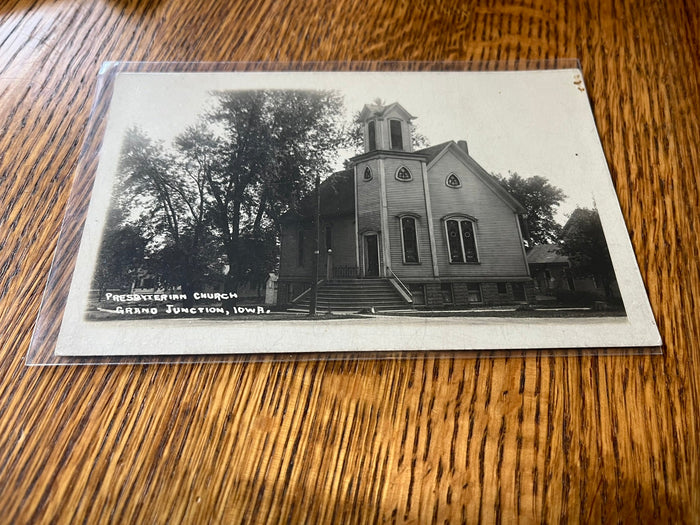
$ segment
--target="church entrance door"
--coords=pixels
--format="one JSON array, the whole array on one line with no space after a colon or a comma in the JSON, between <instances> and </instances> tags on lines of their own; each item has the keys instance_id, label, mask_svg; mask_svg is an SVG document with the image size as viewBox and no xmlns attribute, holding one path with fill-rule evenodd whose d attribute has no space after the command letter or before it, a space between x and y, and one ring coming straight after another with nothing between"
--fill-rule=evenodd
<instances>
[{"instance_id":1,"label":"church entrance door","mask_svg":"<svg viewBox=\"0 0 700 525\"><path fill-rule=\"evenodd\" d=\"M377 234L365 235L365 277L379 277L379 262L378 239Z\"/></svg>"}]
</instances>

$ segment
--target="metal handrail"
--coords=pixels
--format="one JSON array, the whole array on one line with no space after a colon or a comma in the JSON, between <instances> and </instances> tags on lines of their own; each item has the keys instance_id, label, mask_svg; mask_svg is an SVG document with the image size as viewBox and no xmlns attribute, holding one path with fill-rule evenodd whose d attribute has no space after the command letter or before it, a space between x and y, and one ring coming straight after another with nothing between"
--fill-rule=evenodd
<instances>
[{"instance_id":1,"label":"metal handrail","mask_svg":"<svg viewBox=\"0 0 700 525\"><path fill-rule=\"evenodd\" d=\"M386 265L386 270L391 276L390 280L395 283L399 286L409 302L413 303L413 298L412 294L408 288L401 280L393 271L393 270Z\"/></svg>"},{"instance_id":2,"label":"metal handrail","mask_svg":"<svg viewBox=\"0 0 700 525\"><path fill-rule=\"evenodd\" d=\"M310 287L308 288L307 288L298 295L292 299L291 298L290 303L294 303L301 299L303 297L311 292L311 287ZM319 279L317 282L317 286L322 284L327 280L323 279Z\"/></svg>"}]
</instances>

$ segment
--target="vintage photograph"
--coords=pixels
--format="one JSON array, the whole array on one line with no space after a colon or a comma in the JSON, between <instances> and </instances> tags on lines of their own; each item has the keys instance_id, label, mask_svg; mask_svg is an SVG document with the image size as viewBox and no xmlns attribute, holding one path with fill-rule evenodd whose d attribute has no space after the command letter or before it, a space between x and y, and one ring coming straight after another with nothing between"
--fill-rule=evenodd
<instances>
[{"instance_id":1,"label":"vintage photograph","mask_svg":"<svg viewBox=\"0 0 700 525\"><path fill-rule=\"evenodd\" d=\"M60 355L117 355L272 352L539 348L656 345L659 339L601 149L579 69L508 72L355 73L286 72L250 73L119 73L116 81L92 199L56 354ZM145 334L154 342L143 345Z\"/></svg>"}]
</instances>

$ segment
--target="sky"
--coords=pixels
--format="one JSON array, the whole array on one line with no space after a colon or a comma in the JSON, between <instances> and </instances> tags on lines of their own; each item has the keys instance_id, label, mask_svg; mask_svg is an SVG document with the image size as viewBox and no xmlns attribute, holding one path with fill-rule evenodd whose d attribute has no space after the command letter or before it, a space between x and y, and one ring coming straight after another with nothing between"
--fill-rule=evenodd
<instances>
[{"instance_id":1,"label":"sky","mask_svg":"<svg viewBox=\"0 0 700 525\"><path fill-rule=\"evenodd\" d=\"M175 73L120 73L110 111L108 134L118 138L129 126L138 125L154 138L168 142L198 118L212 103L211 91L227 89L335 89L344 96L347 121L367 103L379 98L388 103L397 101L416 118L414 124L432 145L451 140L466 140L472 157L489 172L505 175L513 171L525 177L537 175L545 177L554 185L563 189L568 197L562 204L555 218L562 223L577 206L593 207L602 193L609 192L612 186L585 89L577 69L556 70L507 72L426 72L422 73L374 72Z\"/></svg>"}]
</instances>

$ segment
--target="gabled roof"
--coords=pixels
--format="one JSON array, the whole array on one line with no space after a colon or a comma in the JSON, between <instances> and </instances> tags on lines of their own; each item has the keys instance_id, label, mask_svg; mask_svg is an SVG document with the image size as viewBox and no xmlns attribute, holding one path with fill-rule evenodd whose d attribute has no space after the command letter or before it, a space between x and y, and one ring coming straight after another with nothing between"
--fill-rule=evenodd
<instances>
[{"instance_id":1,"label":"gabled roof","mask_svg":"<svg viewBox=\"0 0 700 525\"><path fill-rule=\"evenodd\" d=\"M323 181L320 186L321 215L325 217L346 215L350 215L354 214L354 174L353 170L344 170L333 174ZM316 207L315 192L312 192L303 198L296 211L289 211L283 215L283 219L304 218L309 218L313 217L316 211Z\"/></svg>"},{"instance_id":2,"label":"gabled roof","mask_svg":"<svg viewBox=\"0 0 700 525\"><path fill-rule=\"evenodd\" d=\"M527 253L527 260L528 264L569 264L569 259L567 256L563 255L557 251L561 248L557 245L549 244L544 244L542 245L534 245Z\"/></svg>"},{"instance_id":3,"label":"gabled roof","mask_svg":"<svg viewBox=\"0 0 700 525\"><path fill-rule=\"evenodd\" d=\"M455 143L452 141L448 141L413 152L428 156L426 159L426 164L428 165L444 150L452 143Z\"/></svg>"},{"instance_id":4,"label":"gabled roof","mask_svg":"<svg viewBox=\"0 0 700 525\"><path fill-rule=\"evenodd\" d=\"M400 113L407 120L415 119L416 117L412 115L402 106L397 102L395 102L387 105L375 104L365 104L359 116L359 120L363 121L373 117L382 117L394 110Z\"/></svg>"},{"instance_id":5,"label":"gabled roof","mask_svg":"<svg viewBox=\"0 0 700 525\"><path fill-rule=\"evenodd\" d=\"M321 200L321 215L325 217L348 215L353 215L355 203L354 188L354 170L344 170L333 174L320 184ZM428 167L446 152L450 150L470 167L479 179L511 207L515 213L526 214L526 209L514 198L462 148L453 141L449 141L419 150L413 153L425 156ZM283 215L283 219L304 218L311 218L315 213L315 201L313 192L303 199L295 211L290 211Z\"/></svg>"},{"instance_id":6,"label":"gabled roof","mask_svg":"<svg viewBox=\"0 0 700 525\"><path fill-rule=\"evenodd\" d=\"M525 214L527 211L522 204L513 197L505 188L475 160L461 147L453 141L449 141L415 152L422 154L429 154L429 158L426 162L429 169L432 165L448 151L451 151L469 167L476 176L508 205L515 212L519 214Z\"/></svg>"}]
</instances>

